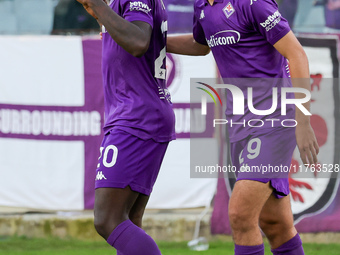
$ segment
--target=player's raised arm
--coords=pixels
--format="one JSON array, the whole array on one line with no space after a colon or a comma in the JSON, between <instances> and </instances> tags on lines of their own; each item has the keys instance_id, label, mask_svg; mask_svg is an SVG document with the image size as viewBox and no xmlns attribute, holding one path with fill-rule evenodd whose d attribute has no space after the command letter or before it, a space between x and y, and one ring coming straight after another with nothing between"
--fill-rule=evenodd
<instances>
[{"instance_id":1,"label":"player's raised arm","mask_svg":"<svg viewBox=\"0 0 340 255\"><path fill-rule=\"evenodd\" d=\"M295 36L291 30L289 33L277 42L274 46L284 57L288 59L290 66L290 71L292 82L293 87L298 87L306 89L310 91L310 78L308 60L305 52ZM296 110L296 119L297 123L296 130L296 135L297 145L299 149L301 158L304 164L317 164L317 156L319 149L315 135L313 130L310 124L310 117L301 112L297 107ZM302 105L309 111L310 107L310 101ZM296 93L295 96L297 98L301 98L306 95L300 93Z\"/></svg>"},{"instance_id":2,"label":"player's raised arm","mask_svg":"<svg viewBox=\"0 0 340 255\"><path fill-rule=\"evenodd\" d=\"M195 41L192 34L186 34L184 35L168 36L167 41L167 52L172 53L184 55L191 55L193 56L206 55L210 52L210 48Z\"/></svg>"},{"instance_id":3,"label":"player's raised arm","mask_svg":"<svg viewBox=\"0 0 340 255\"><path fill-rule=\"evenodd\" d=\"M143 56L148 49L151 35L152 31L152 27L148 23L141 21L134 21L130 22L121 17L116 13L102 0L76 0L83 5L87 12L99 21L99 23L103 24L110 35L118 44L128 52L134 56L139 57Z\"/></svg>"}]
</instances>

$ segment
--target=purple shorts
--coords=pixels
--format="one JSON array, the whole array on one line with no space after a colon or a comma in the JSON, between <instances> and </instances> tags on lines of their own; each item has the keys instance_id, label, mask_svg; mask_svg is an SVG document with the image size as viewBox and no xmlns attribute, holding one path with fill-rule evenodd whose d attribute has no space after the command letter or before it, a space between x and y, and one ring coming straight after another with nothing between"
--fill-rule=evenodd
<instances>
[{"instance_id":1,"label":"purple shorts","mask_svg":"<svg viewBox=\"0 0 340 255\"><path fill-rule=\"evenodd\" d=\"M96 171L95 188L124 188L128 186L135 191L149 196L158 175L163 158L169 142L162 143L158 143L151 139L147 140L143 140L124 131L117 129L113 129L104 136L100 149L100 154Z\"/></svg>"},{"instance_id":2,"label":"purple shorts","mask_svg":"<svg viewBox=\"0 0 340 255\"><path fill-rule=\"evenodd\" d=\"M237 180L253 180L265 183L270 182L274 190L274 195L278 198L289 194L289 185L288 178L293 152L296 146L295 128L282 128L266 134L248 136L247 138L231 144L231 157L233 165L237 170Z\"/></svg>"}]
</instances>

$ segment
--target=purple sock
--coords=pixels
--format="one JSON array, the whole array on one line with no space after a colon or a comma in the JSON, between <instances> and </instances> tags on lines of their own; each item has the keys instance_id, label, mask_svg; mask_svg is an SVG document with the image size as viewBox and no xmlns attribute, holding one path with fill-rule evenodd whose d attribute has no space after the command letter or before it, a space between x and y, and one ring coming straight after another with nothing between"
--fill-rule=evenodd
<instances>
[{"instance_id":1,"label":"purple sock","mask_svg":"<svg viewBox=\"0 0 340 255\"><path fill-rule=\"evenodd\" d=\"M304 255L304 251L302 246L302 242L300 238L299 234L295 234L297 235L295 236L291 239L277 248L271 250L274 255L283 255L281 254L290 255Z\"/></svg>"},{"instance_id":2,"label":"purple sock","mask_svg":"<svg viewBox=\"0 0 340 255\"><path fill-rule=\"evenodd\" d=\"M264 255L264 244L262 244L254 246L248 246L236 245L235 243L235 250L234 248L235 255Z\"/></svg>"},{"instance_id":3,"label":"purple sock","mask_svg":"<svg viewBox=\"0 0 340 255\"><path fill-rule=\"evenodd\" d=\"M110 235L106 241L117 250L117 254L132 255L162 255L156 243L150 236L145 233L145 231L133 224L130 220L126 220L117 226Z\"/></svg>"}]
</instances>

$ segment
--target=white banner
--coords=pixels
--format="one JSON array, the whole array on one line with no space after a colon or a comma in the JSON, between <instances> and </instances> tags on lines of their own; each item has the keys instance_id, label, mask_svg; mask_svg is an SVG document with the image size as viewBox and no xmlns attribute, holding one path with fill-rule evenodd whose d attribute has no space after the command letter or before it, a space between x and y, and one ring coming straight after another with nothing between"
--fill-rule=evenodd
<instances>
[{"instance_id":1,"label":"white banner","mask_svg":"<svg viewBox=\"0 0 340 255\"><path fill-rule=\"evenodd\" d=\"M70 120L71 113L54 110L50 107L57 107L82 106L84 102L84 77L82 43L81 37L0 37L0 163L0 206L22 207L34 209L61 210L84 210L84 141L49 140L43 135L48 129L51 133L55 132L60 135L66 132L66 119ZM20 135L25 136L24 138L15 137ZM49 126L50 122L54 126Z\"/></svg>"}]
</instances>

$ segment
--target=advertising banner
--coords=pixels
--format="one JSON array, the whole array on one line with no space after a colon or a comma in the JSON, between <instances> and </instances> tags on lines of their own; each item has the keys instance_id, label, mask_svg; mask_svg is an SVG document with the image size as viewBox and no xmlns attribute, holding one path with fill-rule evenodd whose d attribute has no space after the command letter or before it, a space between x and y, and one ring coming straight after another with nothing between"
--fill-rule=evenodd
<instances>
[{"instance_id":1,"label":"advertising banner","mask_svg":"<svg viewBox=\"0 0 340 255\"><path fill-rule=\"evenodd\" d=\"M55 36L9 36L0 38L0 206L21 207L36 210L75 210L92 209L94 204L94 188L95 172L102 136L104 104L101 70L101 42L98 38ZM176 118L176 130L177 140L170 143L160 173L147 208L178 208L201 207L209 204L216 189L216 180L207 179L197 180L190 178L189 164L190 160L189 140L190 136L190 76L216 77L216 67L212 55L197 58L167 55L167 85L171 94Z\"/></svg>"}]
</instances>

